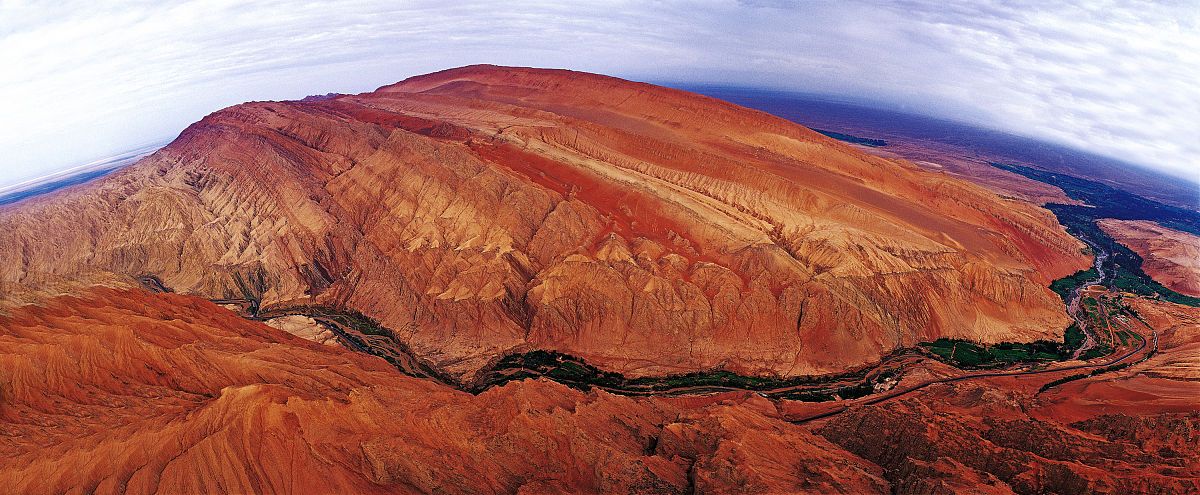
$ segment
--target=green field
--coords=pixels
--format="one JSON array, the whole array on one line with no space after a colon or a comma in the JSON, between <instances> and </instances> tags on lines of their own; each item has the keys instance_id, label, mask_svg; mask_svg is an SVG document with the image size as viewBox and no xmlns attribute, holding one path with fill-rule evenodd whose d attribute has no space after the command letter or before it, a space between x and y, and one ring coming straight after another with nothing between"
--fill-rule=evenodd
<instances>
[{"instance_id":1,"label":"green field","mask_svg":"<svg viewBox=\"0 0 1200 495\"><path fill-rule=\"evenodd\" d=\"M1030 343L1002 343L991 345L985 345L970 341L955 339L945 339L919 344L925 349L960 368L988 368L1023 362L1044 362L1062 360L1070 356L1071 351L1083 343L1083 335L1078 326L1074 324L1064 332L1064 343L1037 341Z\"/></svg>"},{"instance_id":2,"label":"green field","mask_svg":"<svg viewBox=\"0 0 1200 495\"><path fill-rule=\"evenodd\" d=\"M1080 357L1083 361L1106 356L1112 354L1114 350L1112 347L1105 343L1101 343L1083 353Z\"/></svg>"},{"instance_id":3,"label":"green field","mask_svg":"<svg viewBox=\"0 0 1200 495\"><path fill-rule=\"evenodd\" d=\"M1079 287L1088 282L1098 279L1099 275L1094 266L1086 270L1082 270L1072 275L1058 279L1052 282L1050 287L1052 291L1060 295L1064 302L1068 302L1070 296L1070 292L1077 287Z\"/></svg>"}]
</instances>

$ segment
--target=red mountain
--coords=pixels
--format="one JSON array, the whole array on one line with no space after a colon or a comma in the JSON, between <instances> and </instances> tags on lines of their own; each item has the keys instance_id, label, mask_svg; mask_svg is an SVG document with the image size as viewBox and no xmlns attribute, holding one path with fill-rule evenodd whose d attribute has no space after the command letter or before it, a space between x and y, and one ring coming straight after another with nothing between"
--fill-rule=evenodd
<instances>
[{"instance_id":1,"label":"red mountain","mask_svg":"<svg viewBox=\"0 0 1200 495\"><path fill-rule=\"evenodd\" d=\"M371 93L322 101L247 103L216 112L193 125L163 151L99 183L24 205L0 218L0 279L36 289L59 278L105 282L149 275L178 292L210 298L251 298L265 310L304 305L348 307L376 319L433 366L463 380L501 355L524 349L554 349L628 375L654 375L720 368L751 374L794 375L833 372L875 361L892 349L942 337L998 341L1058 340L1069 321L1048 282L1088 265L1080 247L1046 211L901 161L873 157L779 118L694 94L601 76L563 71L475 66L416 77Z\"/></svg>"},{"instance_id":2,"label":"red mountain","mask_svg":"<svg viewBox=\"0 0 1200 495\"><path fill-rule=\"evenodd\" d=\"M0 457L0 483L12 492L179 493L726 493L1183 492L1200 490L1195 364L1200 361L1200 312L1167 303L1133 298L1104 300L1094 311L1124 311L1110 328L1111 357L984 372L963 371L913 346L945 336L986 343L1060 340L1070 320L1049 282L1089 266L1091 259L1047 210L902 161L872 156L782 119L691 93L578 72L474 66L415 77L370 93L310 101L248 103L215 112L154 155L103 179L0 208ZM778 388L831 386L837 395L867 384L864 399L780 396L751 386L677 385L685 371L758 383L813 374ZM580 372L656 386L623 389L570 380ZM561 367L529 380L539 358ZM511 359L530 359L529 366L502 368Z\"/></svg>"}]
</instances>

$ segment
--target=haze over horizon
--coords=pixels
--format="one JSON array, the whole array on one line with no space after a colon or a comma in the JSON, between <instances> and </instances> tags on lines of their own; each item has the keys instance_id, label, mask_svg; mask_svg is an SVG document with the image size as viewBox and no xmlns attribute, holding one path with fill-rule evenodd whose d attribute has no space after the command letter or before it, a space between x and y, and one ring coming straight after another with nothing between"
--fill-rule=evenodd
<instances>
[{"instance_id":1,"label":"haze over horizon","mask_svg":"<svg viewBox=\"0 0 1200 495\"><path fill-rule=\"evenodd\" d=\"M1200 81L1200 8L1193 3L1112 2L1089 7L1044 3L976 2L948 5L937 2L795 2L781 1L624 3L599 5L521 2L499 12L482 3L409 2L405 7L357 0L317 4L258 2L65 2L58 5L0 0L0 88L10 99L0 126L0 187L170 137L208 113L248 100L293 99L324 92L359 93L418 74L477 63L574 69L637 80L726 85L844 96L1063 144L1200 181Z\"/></svg>"}]
</instances>

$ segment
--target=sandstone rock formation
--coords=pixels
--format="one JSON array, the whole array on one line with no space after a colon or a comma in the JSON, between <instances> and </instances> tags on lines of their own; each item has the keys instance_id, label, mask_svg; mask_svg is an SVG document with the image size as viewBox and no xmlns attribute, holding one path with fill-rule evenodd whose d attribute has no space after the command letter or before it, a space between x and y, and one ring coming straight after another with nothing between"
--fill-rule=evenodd
<instances>
[{"instance_id":1,"label":"sandstone rock formation","mask_svg":"<svg viewBox=\"0 0 1200 495\"><path fill-rule=\"evenodd\" d=\"M997 389L984 383L961 386L940 386L925 396L856 409L835 417L815 430L823 437L881 467L897 493L1188 493L1200 490L1200 464L1195 461L1200 438L1200 413L1121 414L1096 415L1077 422L1058 421L1027 411L1033 407L1026 396Z\"/></svg>"},{"instance_id":2,"label":"sandstone rock formation","mask_svg":"<svg viewBox=\"0 0 1200 495\"><path fill-rule=\"evenodd\" d=\"M506 353L537 348L565 351L606 369L637 375L709 369L784 375L840 370L874 360L893 347L944 336L996 341L1056 337L1068 320L1047 282L1089 265L1078 244L1043 210L903 161L870 156L780 119L683 92L570 71L470 67L414 78L372 93L314 101L250 103L219 111L191 127L157 155L101 181L0 209L0 457L0 486L15 493L964 493L1192 492L1200 480L1200 310L1133 297L1126 322L1147 340L1157 331L1158 352L1128 367L1040 389L1059 374L989 377L931 386L883 403L803 403L738 391L711 395L626 397L539 380L516 381L472 395L436 381L407 377L386 361L345 347L314 318L294 314L256 323L230 310L276 316L295 306L344 306L381 321L424 362L466 383L474 371ZM940 362L905 355L899 386L962 373Z\"/></svg>"},{"instance_id":3,"label":"sandstone rock formation","mask_svg":"<svg viewBox=\"0 0 1200 495\"><path fill-rule=\"evenodd\" d=\"M1031 377L1001 378L932 386L927 393L874 406L856 408L812 426L817 433L884 469L885 477L898 493L1188 493L1200 491L1200 374L1200 309L1146 299L1128 298L1151 342L1151 329L1157 329L1159 350L1148 359L1120 370L1072 381L1043 393L1035 392L1048 379Z\"/></svg>"},{"instance_id":4,"label":"sandstone rock formation","mask_svg":"<svg viewBox=\"0 0 1200 495\"><path fill-rule=\"evenodd\" d=\"M1200 297L1200 237L1195 235L1164 227L1154 222L1141 220L1137 221L1104 219L1096 222L1102 229L1120 243L1128 247L1144 259L1142 269L1156 281L1177 292L1194 297Z\"/></svg>"},{"instance_id":5,"label":"sandstone rock formation","mask_svg":"<svg viewBox=\"0 0 1200 495\"><path fill-rule=\"evenodd\" d=\"M861 405L834 417L800 425L787 422L791 406L744 392L705 397L626 398L594 390L586 393L542 380L515 382L475 395L400 374L382 359L301 339L190 296L97 288L15 309L0 318L0 452L0 482L10 493L663 493L1186 493L1200 489L1200 414L1164 402L1149 408L1110 408L1113 388L1142 373L1173 368L1172 361L1151 359L1118 376L1105 375L1075 382L1084 388L1045 397L983 381L934 386L926 393L876 405ZM1136 308L1150 323L1175 322L1163 336L1165 357L1182 348L1193 354L1200 313L1165 303L1142 302ZM1197 384L1169 373L1158 379L1179 384ZM1171 389L1161 386L1145 390L1151 396Z\"/></svg>"},{"instance_id":6,"label":"sandstone rock formation","mask_svg":"<svg viewBox=\"0 0 1200 495\"><path fill-rule=\"evenodd\" d=\"M298 305L347 306L379 320L419 355L462 381L505 352L535 348L559 350L630 375L673 373L719 367L739 372L787 375L828 372L876 360L891 349L945 336L991 341L1057 338L1069 322L1057 297L1046 289L1049 281L1088 265L1080 247L1046 211L901 161L874 157L779 118L694 94L601 76L563 71L474 66L412 78L374 92L319 101L246 103L210 114L153 156L100 182L0 209L0 280L10 305L73 290L71 284L132 282L132 277L153 276L177 292L212 298L253 299L264 308Z\"/></svg>"},{"instance_id":7,"label":"sandstone rock formation","mask_svg":"<svg viewBox=\"0 0 1200 495\"><path fill-rule=\"evenodd\" d=\"M799 427L780 421L772 405L760 398L683 408L661 399L632 399L599 392L584 393L547 381L516 382L475 396L401 374L381 359L307 341L249 320L192 296L98 289L47 300L43 306L26 306L0 318L0 457L0 480L6 493L598 493L761 493L765 491L879 493L888 491L879 469Z\"/></svg>"},{"instance_id":8,"label":"sandstone rock formation","mask_svg":"<svg viewBox=\"0 0 1200 495\"><path fill-rule=\"evenodd\" d=\"M327 345L340 345L334 333L311 317L300 315L286 315L264 321L267 325L308 340Z\"/></svg>"}]
</instances>

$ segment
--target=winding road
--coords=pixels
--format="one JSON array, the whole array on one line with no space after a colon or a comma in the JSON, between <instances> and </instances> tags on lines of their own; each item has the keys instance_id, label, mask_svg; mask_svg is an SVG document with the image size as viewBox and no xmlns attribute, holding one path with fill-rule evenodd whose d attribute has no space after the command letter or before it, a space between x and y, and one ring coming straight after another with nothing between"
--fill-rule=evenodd
<instances>
[{"instance_id":1,"label":"winding road","mask_svg":"<svg viewBox=\"0 0 1200 495\"><path fill-rule=\"evenodd\" d=\"M1058 368L1016 372L1000 372L976 373L927 381L899 390L895 390L876 397L865 398L852 404L805 418L789 421L795 424L801 424L833 416L850 410L852 406L865 405L874 405L918 391L935 384L960 382L974 379L1002 377L1029 376L1043 374L1064 372L1078 370L1103 368L1123 363L1147 348L1148 340L1143 337L1139 347L1117 358L1105 363L1076 365ZM1153 335L1153 349L1158 350L1158 337L1156 329L1147 325Z\"/></svg>"},{"instance_id":2,"label":"winding road","mask_svg":"<svg viewBox=\"0 0 1200 495\"><path fill-rule=\"evenodd\" d=\"M868 396L815 415L789 421L795 424L801 424L826 418L845 412L856 406L874 405L919 391L935 384L952 383L985 378L1029 376L1070 371L1102 368L1124 363L1147 348L1149 340L1143 336L1138 347L1108 362L1024 371L970 373L958 376L929 380L898 390L893 390L880 395ZM354 351L381 356L374 343L353 337L333 319L322 315L315 315L310 312L277 310L259 313L257 301L246 299L221 299L212 301L219 304L238 306L246 319L262 321L272 318L293 314L309 316L331 330L343 344ZM1106 279L1102 266L1110 254L1089 243L1097 252L1095 266L1100 274L1098 278L1071 290L1069 311L1086 335L1085 343L1073 353L1072 359L1076 359L1088 349L1095 346L1096 341L1093 332L1077 314L1079 310L1080 290L1085 287L1102 283ZM754 390L740 387L720 386L689 386L672 389L648 391L632 391L615 389L589 384L614 393L644 395L706 394L737 391L755 392L765 396L770 394L803 388L795 385L772 390ZM450 383L414 357L402 346L386 346L392 363L406 373L431 379L446 385ZM137 278L147 289L156 292L172 292L159 280L151 275ZM908 354L899 354L883 361L873 369L881 369L895 359L904 358ZM1155 329L1146 325L1152 331L1154 349L1158 348L1158 335Z\"/></svg>"}]
</instances>

